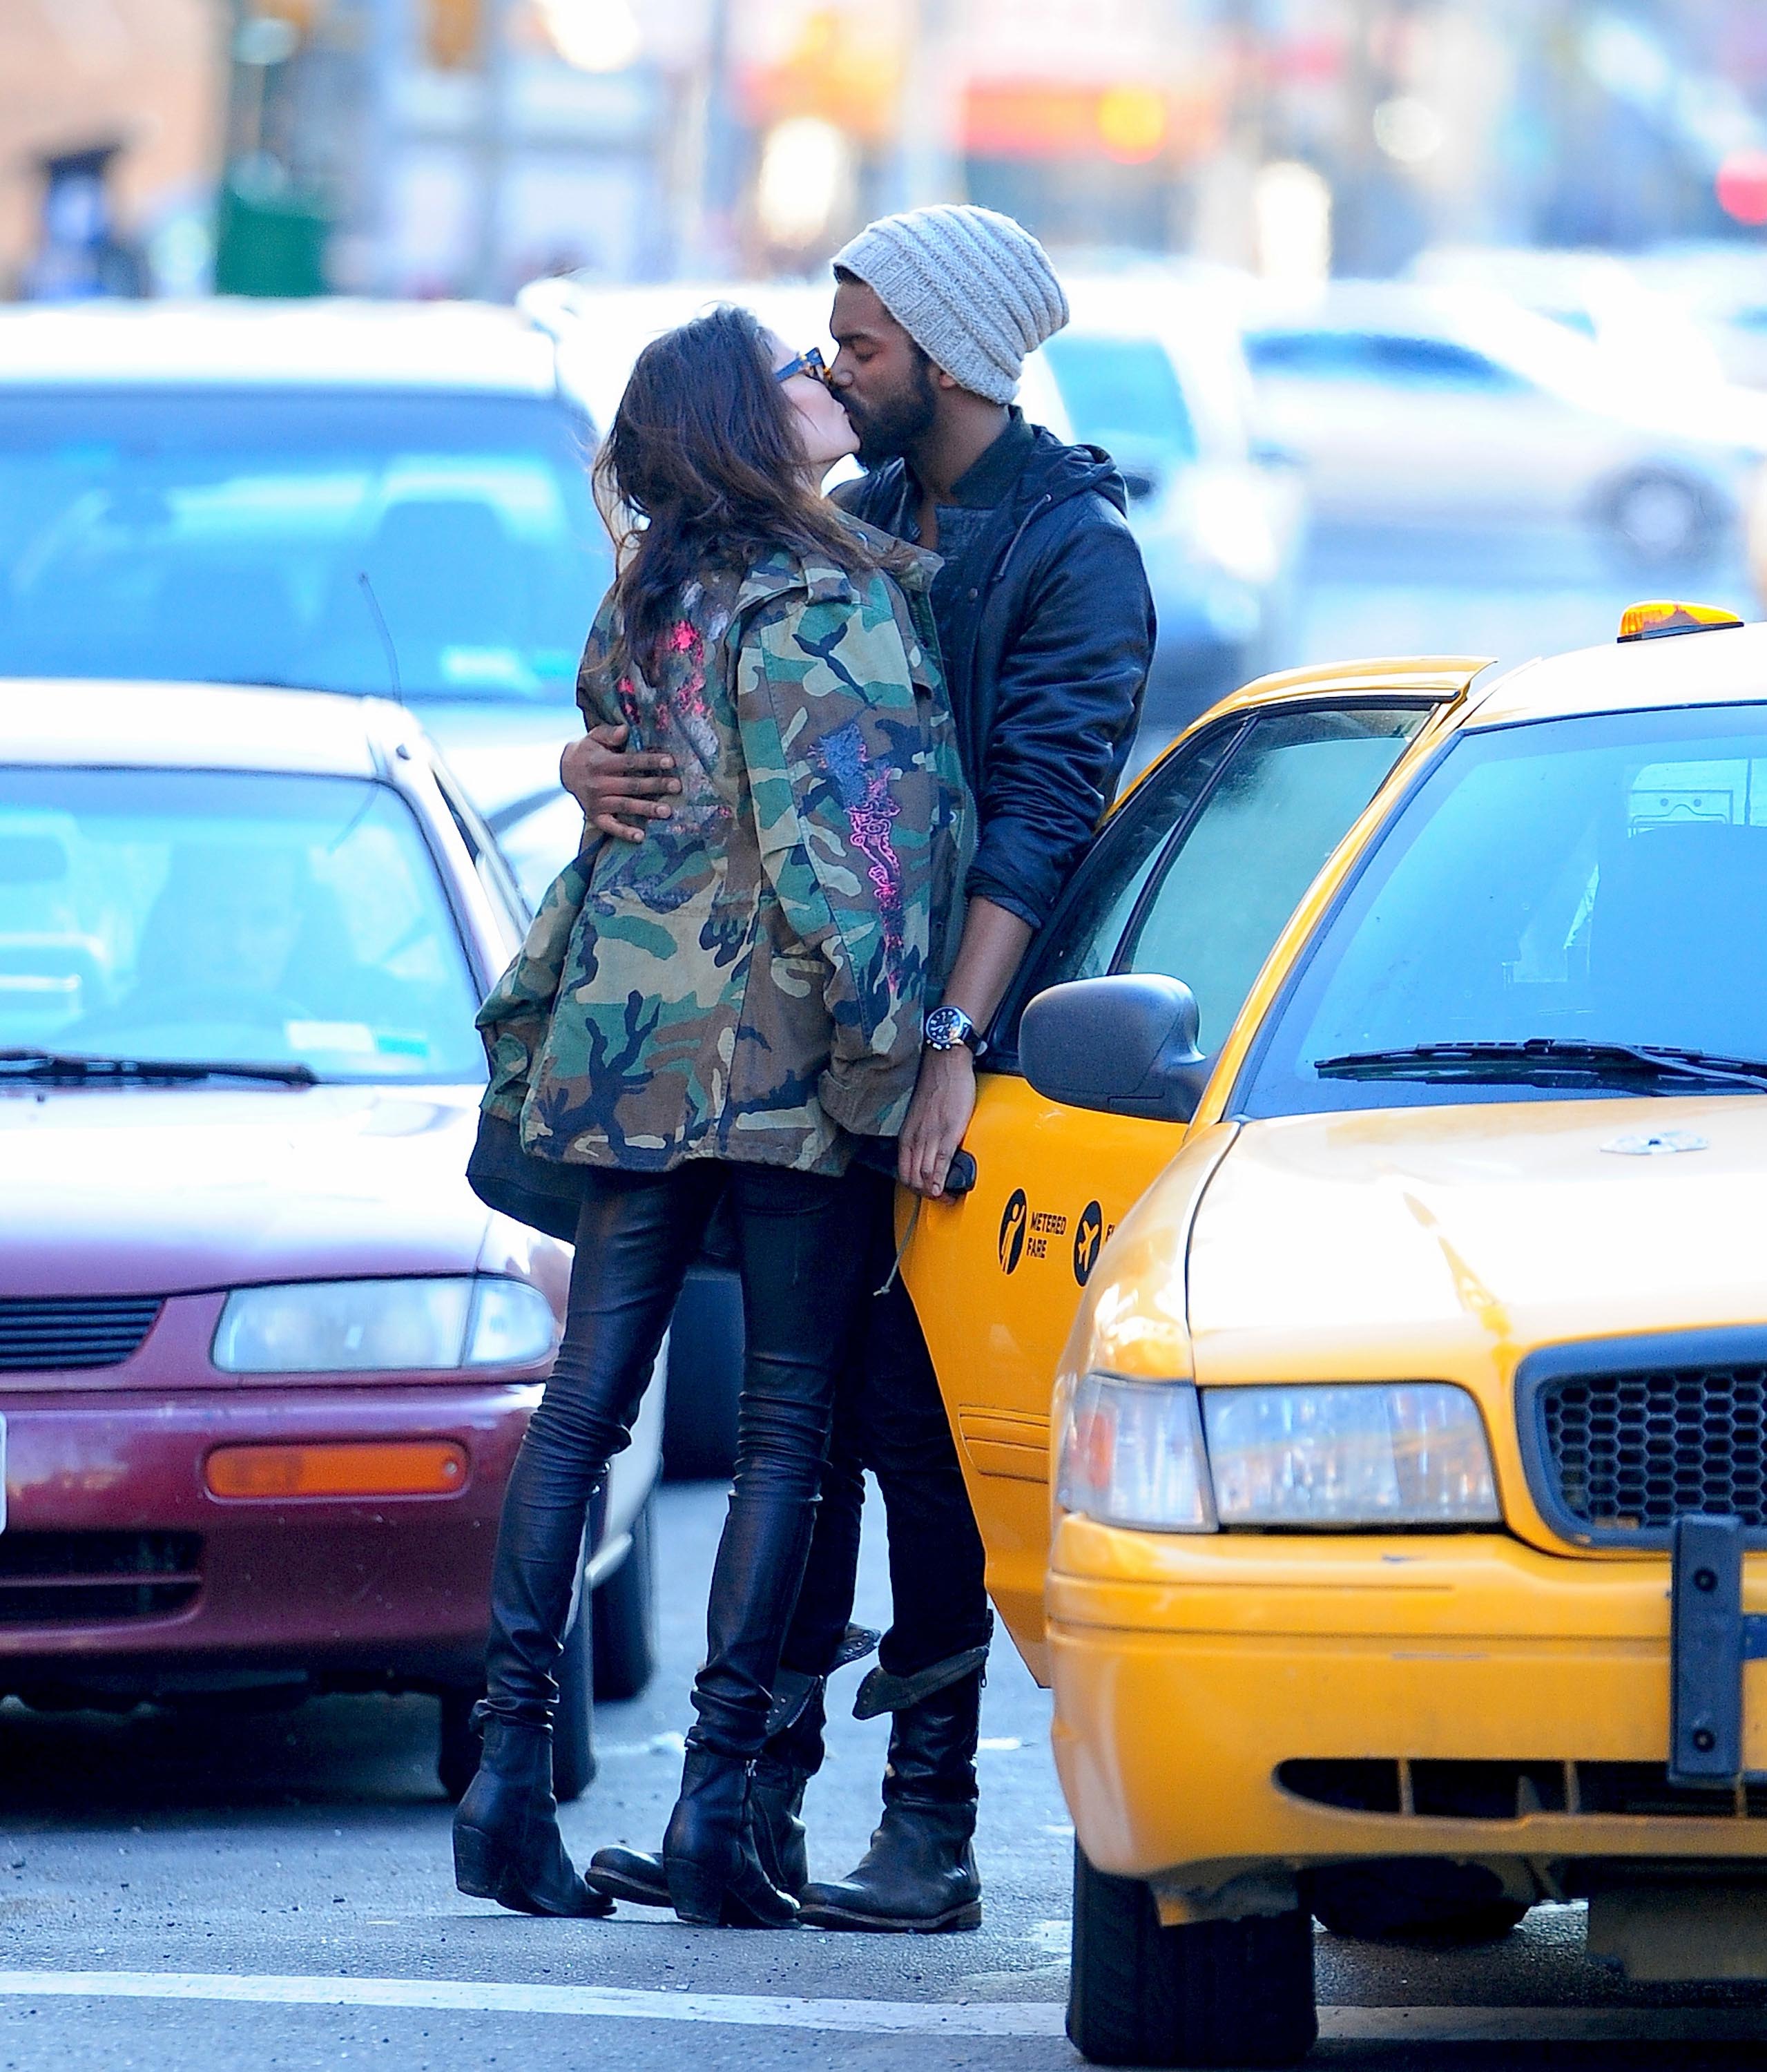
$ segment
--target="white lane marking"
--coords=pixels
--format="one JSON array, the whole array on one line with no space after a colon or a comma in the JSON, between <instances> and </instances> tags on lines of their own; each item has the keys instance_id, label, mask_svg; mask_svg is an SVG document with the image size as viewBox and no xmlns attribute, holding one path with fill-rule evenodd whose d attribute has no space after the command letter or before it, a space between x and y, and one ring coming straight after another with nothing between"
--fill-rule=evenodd
<instances>
[{"instance_id":1,"label":"white lane marking","mask_svg":"<svg viewBox=\"0 0 1767 2072\"><path fill-rule=\"evenodd\" d=\"M448 1980L14 1970L0 1972L0 1996L14 1999L109 1998L557 2015L857 2033L936 2034L979 2038L1058 2037L1065 2010L1055 2003L943 2004L709 1993ZM1743 2008L1329 2006L1320 2008L1320 2035L1330 2041L1747 2041L1767 2039L1767 2010Z\"/></svg>"},{"instance_id":2,"label":"white lane marking","mask_svg":"<svg viewBox=\"0 0 1767 2072\"><path fill-rule=\"evenodd\" d=\"M927 2033L974 2037L1059 2036L1064 2010L1054 2004L950 2004L530 1984L458 1980L298 1975L0 1971L0 1996L20 1997L118 1998L531 2013L863 2033Z\"/></svg>"}]
</instances>

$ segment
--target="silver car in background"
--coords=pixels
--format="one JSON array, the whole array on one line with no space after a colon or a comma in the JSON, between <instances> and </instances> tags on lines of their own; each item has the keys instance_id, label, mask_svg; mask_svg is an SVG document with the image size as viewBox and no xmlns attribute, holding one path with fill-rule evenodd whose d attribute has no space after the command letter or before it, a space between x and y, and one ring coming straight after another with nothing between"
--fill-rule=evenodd
<instances>
[{"instance_id":1,"label":"silver car in background","mask_svg":"<svg viewBox=\"0 0 1767 2072\"><path fill-rule=\"evenodd\" d=\"M1401 528L1587 527L1611 557L1634 572L1662 573L1703 565L1731 545L1767 446L1759 398L1705 382L1646 381L1570 327L1486 291L1341 282L1314 296L1255 301L1246 310L1244 337L1264 435L1304 456L1317 514L1323 523Z\"/></svg>"}]
</instances>

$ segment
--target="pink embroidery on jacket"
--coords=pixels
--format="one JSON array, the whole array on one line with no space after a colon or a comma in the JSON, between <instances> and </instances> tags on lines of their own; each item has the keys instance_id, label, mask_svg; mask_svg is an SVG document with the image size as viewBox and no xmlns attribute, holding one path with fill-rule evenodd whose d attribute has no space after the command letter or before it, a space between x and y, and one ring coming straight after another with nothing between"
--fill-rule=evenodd
<instances>
[{"instance_id":1,"label":"pink embroidery on jacket","mask_svg":"<svg viewBox=\"0 0 1767 2072\"><path fill-rule=\"evenodd\" d=\"M900 812L899 803L891 792L892 770L873 763L857 722L852 722L824 736L810 751L833 783L847 819L850 844L868 861L867 877L877 895L882 938L890 964L894 968L902 948L903 906L901 864L894 847L890 825Z\"/></svg>"}]
</instances>

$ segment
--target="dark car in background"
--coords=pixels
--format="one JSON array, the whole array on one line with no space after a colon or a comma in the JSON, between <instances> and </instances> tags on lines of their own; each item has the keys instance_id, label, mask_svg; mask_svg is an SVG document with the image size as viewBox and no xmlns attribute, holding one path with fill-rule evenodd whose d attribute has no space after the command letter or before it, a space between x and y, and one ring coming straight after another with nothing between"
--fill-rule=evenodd
<instances>
[{"instance_id":1,"label":"dark car in background","mask_svg":"<svg viewBox=\"0 0 1767 2072\"><path fill-rule=\"evenodd\" d=\"M187 685L0 682L0 1692L40 1708L278 1702L327 1691L426 1690L442 1699L440 1775L457 1792L476 1766L466 1714L481 1686L490 1568L505 1480L558 1342L570 1252L483 1207L463 1178L485 1069L473 1010L519 937L526 912L485 827L407 710L384 701ZM556 1766L561 1796L575 1796L593 1774L593 1688L629 1697L648 1680L653 1614L648 1527L664 1404L655 1387L590 1527L580 1604L563 1663Z\"/></svg>"}]
</instances>

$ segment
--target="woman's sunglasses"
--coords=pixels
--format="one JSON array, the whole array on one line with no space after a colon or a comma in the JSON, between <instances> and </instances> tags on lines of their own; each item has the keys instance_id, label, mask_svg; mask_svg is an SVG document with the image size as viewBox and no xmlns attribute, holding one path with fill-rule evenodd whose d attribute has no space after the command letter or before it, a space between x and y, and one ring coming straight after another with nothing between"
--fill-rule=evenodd
<instances>
[{"instance_id":1,"label":"woman's sunglasses","mask_svg":"<svg viewBox=\"0 0 1767 2072\"><path fill-rule=\"evenodd\" d=\"M774 371L774 379L779 383L800 374L807 375L828 386L832 384L829 370L819 349L812 347L783 366Z\"/></svg>"}]
</instances>

